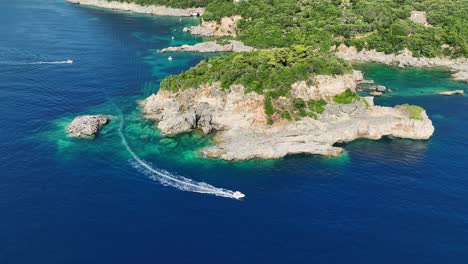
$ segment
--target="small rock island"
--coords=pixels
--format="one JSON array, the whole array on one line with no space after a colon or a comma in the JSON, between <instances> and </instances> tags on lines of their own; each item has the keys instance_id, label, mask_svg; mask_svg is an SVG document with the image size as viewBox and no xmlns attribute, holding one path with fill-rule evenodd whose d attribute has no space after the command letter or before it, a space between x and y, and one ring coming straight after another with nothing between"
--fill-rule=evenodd
<instances>
[{"instance_id":1,"label":"small rock island","mask_svg":"<svg viewBox=\"0 0 468 264\"><path fill-rule=\"evenodd\" d=\"M101 127L108 123L108 117L104 115L83 115L75 118L66 128L67 133L73 137L78 138L93 138L97 134Z\"/></svg>"}]
</instances>

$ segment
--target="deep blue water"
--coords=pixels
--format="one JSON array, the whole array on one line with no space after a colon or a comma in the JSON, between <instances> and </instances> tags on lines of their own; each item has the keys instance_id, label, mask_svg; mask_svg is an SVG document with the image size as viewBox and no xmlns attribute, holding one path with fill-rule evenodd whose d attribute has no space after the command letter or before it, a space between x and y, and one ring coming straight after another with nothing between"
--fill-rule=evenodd
<instances>
[{"instance_id":1,"label":"deep blue water","mask_svg":"<svg viewBox=\"0 0 468 264\"><path fill-rule=\"evenodd\" d=\"M203 55L177 54L170 63L166 55L154 54L155 50L169 45L201 41L180 32L183 25L197 22L191 18L154 17L75 6L60 0L2 0L0 22L0 263L363 263L468 263L468 101L466 96L443 97L431 94L436 90L468 89L467 85L451 81L447 72L430 70L400 69L371 65L361 65L367 76L395 90L394 94L376 99L378 104L391 105L407 102L425 107L437 130L430 141L386 139L377 142L359 141L344 145L348 152L341 158L329 159L306 155L291 156L279 161L257 161L241 163L202 160L196 156L196 149L208 144L210 140L194 134L179 136L171 147L159 144L160 136L152 124L140 119L136 101L155 91L163 76L184 70L203 59ZM121 143L115 118L94 141L74 140L66 137L63 126L78 114L99 112L118 116L116 106L122 110L127 121L124 133L135 152L156 167L219 187L241 191L248 196L242 201L184 191L160 184L132 165L131 157ZM52 62L73 59L74 64L34 64L38 62Z\"/></svg>"}]
</instances>

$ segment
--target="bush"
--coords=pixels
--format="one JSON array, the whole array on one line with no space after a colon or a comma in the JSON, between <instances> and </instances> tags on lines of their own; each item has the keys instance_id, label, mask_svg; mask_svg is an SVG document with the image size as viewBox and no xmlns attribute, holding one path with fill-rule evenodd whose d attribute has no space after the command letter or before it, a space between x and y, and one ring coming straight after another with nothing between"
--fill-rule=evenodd
<instances>
[{"instance_id":1,"label":"bush","mask_svg":"<svg viewBox=\"0 0 468 264\"><path fill-rule=\"evenodd\" d=\"M418 120L422 120L422 114L424 110L422 107L416 105L402 104L403 105L398 105L395 107L400 108L401 108L409 114L409 118L411 119Z\"/></svg>"},{"instance_id":2,"label":"bush","mask_svg":"<svg viewBox=\"0 0 468 264\"><path fill-rule=\"evenodd\" d=\"M347 89L347 90L338 95L337 95L333 98L336 103L341 104L349 104L355 102L356 100L360 100L360 98L356 93L349 89Z\"/></svg>"}]
</instances>

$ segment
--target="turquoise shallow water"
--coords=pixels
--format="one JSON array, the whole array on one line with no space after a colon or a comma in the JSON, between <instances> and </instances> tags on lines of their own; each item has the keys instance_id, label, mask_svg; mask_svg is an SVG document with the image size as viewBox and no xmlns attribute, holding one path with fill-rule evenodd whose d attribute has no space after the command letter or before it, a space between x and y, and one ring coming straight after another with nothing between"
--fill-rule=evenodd
<instances>
[{"instance_id":1,"label":"turquoise shallow water","mask_svg":"<svg viewBox=\"0 0 468 264\"><path fill-rule=\"evenodd\" d=\"M171 45L202 41L181 32L181 27L197 21L190 18L155 17L80 7L57 0L19 0L0 3L3 13L0 17L0 201L0 263L133 263L137 262L188 263L345 263L465 263L468 258L468 221L467 134L468 120L466 96L445 97L432 94L438 89L468 89L466 84L451 81L447 72L439 70L393 68L370 64L357 66L371 79L392 89L394 93L375 99L378 104L389 105L409 103L425 107L436 128L433 138L427 141L388 139L375 142L362 140L346 144L347 154L334 159L305 155L296 155L279 160L233 163L201 159L196 150L210 144L210 139L195 133L182 135L165 141L152 124L141 119L137 101L156 91L161 78L191 67L206 56L198 54L172 54L174 61L167 61L168 54L155 54L155 50ZM119 114L122 110L125 122L123 133L134 152L152 166L200 182L206 182L220 188L243 191L247 196L239 201L215 196L184 191L162 184L135 167L135 161L123 145L119 133ZM113 115L111 122L94 141L75 140L66 136L63 129L74 116L86 113L101 113ZM74 64L31 64L39 61L48 62L62 61L73 58Z\"/></svg>"}]
</instances>

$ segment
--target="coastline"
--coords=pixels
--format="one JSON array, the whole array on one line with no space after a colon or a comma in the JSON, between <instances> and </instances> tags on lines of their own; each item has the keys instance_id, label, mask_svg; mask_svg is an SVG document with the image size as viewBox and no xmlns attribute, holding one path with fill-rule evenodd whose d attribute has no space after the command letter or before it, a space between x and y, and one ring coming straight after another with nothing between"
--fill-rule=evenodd
<instances>
[{"instance_id":1,"label":"coastline","mask_svg":"<svg viewBox=\"0 0 468 264\"><path fill-rule=\"evenodd\" d=\"M337 56L347 61L368 62L378 63L391 66L397 66L402 68L409 67L427 68L434 67L445 67L452 71L452 78L457 81L468 82L468 58L462 58L455 59L445 58L423 58L413 57L412 52L406 49L397 54L387 54L373 50L368 50L364 49L359 51L353 46L348 47L342 43L340 46L332 48Z\"/></svg>"},{"instance_id":2,"label":"coastline","mask_svg":"<svg viewBox=\"0 0 468 264\"><path fill-rule=\"evenodd\" d=\"M204 8L190 8L184 9L178 8L174 8L163 6L155 6L153 5L143 6L133 3L129 3L113 1L99 0L64 0L70 3L82 5L92 6L102 8L118 10L125 11L129 11L137 13L148 14L162 16L179 16L184 17L195 16L199 16L203 14L205 10Z\"/></svg>"},{"instance_id":3,"label":"coastline","mask_svg":"<svg viewBox=\"0 0 468 264\"><path fill-rule=\"evenodd\" d=\"M225 91L221 90L220 83L206 84L196 88L190 88L176 91L161 90L140 102L144 118L155 122L163 135L169 137L195 130L212 135L215 144L202 149L200 153L202 157L233 161L260 159L277 159L293 154L312 154L333 157L343 154L345 150L340 147L336 147L335 143L349 142L358 139L368 139L377 140L387 136L420 140L429 139L434 132L434 127L425 110L417 106L403 105L388 107L374 105L371 97L361 98L348 103L336 103L333 98L347 90L354 91L358 81L362 80L362 74L356 71L351 74L330 76L318 75L314 77L313 85L309 86L306 82L298 82L292 85L292 97L305 100L325 99L326 105L315 118L305 117L297 120L284 118L277 114L273 114L274 124L267 124L268 117L264 106L265 96L254 92L245 92L243 85L234 85ZM286 105L292 103L285 96L274 100L274 105Z\"/></svg>"}]
</instances>

